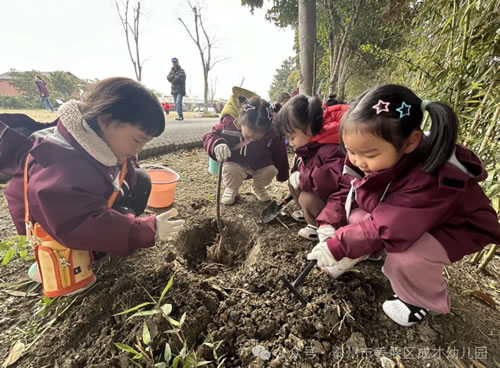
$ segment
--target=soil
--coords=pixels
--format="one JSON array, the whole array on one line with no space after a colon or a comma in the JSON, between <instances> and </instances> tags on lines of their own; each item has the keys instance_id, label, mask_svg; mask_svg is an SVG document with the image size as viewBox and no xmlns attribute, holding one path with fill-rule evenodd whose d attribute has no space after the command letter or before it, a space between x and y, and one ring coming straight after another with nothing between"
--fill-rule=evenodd
<instances>
[{"instance_id":1,"label":"soil","mask_svg":"<svg viewBox=\"0 0 500 368\"><path fill-rule=\"evenodd\" d=\"M186 222L185 230L174 240L141 250L126 258L107 256L94 262L98 281L91 289L78 296L58 298L41 313L41 289L32 283L19 286L25 280L31 262L17 258L0 268L0 362L4 360L14 342L21 341L29 348L13 367L123 367L134 366L127 358L133 356L119 350L113 343L133 345L142 338L144 321L151 334L151 349L158 357L168 341L174 350L180 347L177 337L166 331L172 329L161 315L127 318L131 315L114 315L159 296L173 274L174 282L163 301L173 305L171 316L178 320L186 313L182 330L189 346L196 350L199 359L213 359L211 349L202 343L222 341L217 354L225 354L224 367L453 367L459 359L467 368L478 362L488 367L498 367L500 355L498 347L500 320L499 311L467 291L476 290L490 295L497 306L500 301L500 261L498 255L479 273L468 257L446 268L445 274L452 300L452 313L445 315L433 315L411 328L399 327L382 312L381 304L392 294L390 284L381 271L382 262L364 261L336 280L331 280L315 268L298 290L309 302L304 308L283 286L280 275L292 281L308 263L305 256L314 244L297 236L300 226L286 214L266 225L259 222L260 213L267 204L257 201L250 191L249 182L245 182L235 206L221 206L222 219L227 228L226 245L232 256L214 261L207 250L218 243L215 198L217 178L207 173L208 159L202 150L171 153L149 161L171 167L181 175L173 205ZM9 217L2 188L0 206L0 239L16 234ZM286 184L272 183L270 191L275 199L285 197ZM28 297L7 294L17 286L24 291L32 288ZM148 208L146 215L163 211ZM286 211L295 209L293 202Z\"/></svg>"}]
</instances>

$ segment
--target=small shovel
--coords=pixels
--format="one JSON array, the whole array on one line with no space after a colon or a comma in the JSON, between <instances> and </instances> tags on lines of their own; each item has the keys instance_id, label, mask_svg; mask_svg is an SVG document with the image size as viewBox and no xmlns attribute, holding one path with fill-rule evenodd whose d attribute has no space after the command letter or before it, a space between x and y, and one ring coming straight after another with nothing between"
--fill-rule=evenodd
<instances>
[{"instance_id":1,"label":"small shovel","mask_svg":"<svg viewBox=\"0 0 500 368\"><path fill-rule=\"evenodd\" d=\"M290 193L286 198L282 200L280 204L279 205L276 201L272 201L261 213L261 219L262 223L268 223L277 217L280 213L283 208L292 200L293 200L293 197Z\"/></svg>"},{"instance_id":2,"label":"small shovel","mask_svg":"<svg viewBox=\"0 0 500 368\"><path fill-rule=\"evenodd\" d=\"M291 283L283 276L279 277L283 282L285 287L300 301L303 307L307 305L307 301L305 297L298 291L298 288L317 263L317 260L311 260L304 269L299 275L293 283Z\"/></svg>"}]
</instances>

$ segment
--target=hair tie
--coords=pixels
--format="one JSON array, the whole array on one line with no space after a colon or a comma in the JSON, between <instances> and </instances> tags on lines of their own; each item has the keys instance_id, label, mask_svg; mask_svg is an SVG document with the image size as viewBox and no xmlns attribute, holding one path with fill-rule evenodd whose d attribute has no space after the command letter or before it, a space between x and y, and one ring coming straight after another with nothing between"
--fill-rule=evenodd
<instances>
[{"instance_id":1,"label":"hair tie","mask_svg":"<svg viewBox=\"0 0 500 368\"><path fill-rule=\"evenodd\" d=\"M424 112L425 112L427 108L427 106L432 102L428 100L422 100L420 106L420 107L423 113Z\"/></svg>"},{"instance_id":2,"label":"hair tie","mask_svg":"<svg viewBox=\"0 0 500 368\"><path fill-rule=\"evenodd\" d=\"M308 104L309 104L313 101L314 97L312 96L308 98Z\"/></svg>"}]
</instances>

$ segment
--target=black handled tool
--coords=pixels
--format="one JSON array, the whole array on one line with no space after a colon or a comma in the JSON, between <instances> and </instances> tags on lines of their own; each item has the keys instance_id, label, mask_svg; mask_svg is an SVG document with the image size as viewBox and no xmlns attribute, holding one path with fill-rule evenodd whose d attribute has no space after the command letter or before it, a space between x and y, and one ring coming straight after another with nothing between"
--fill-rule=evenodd
<instances>
[{"instance_id":1,"label":"black handled tool","mask_svg":"<svg viewBox=\"0 0 500 368\"><path fill-rule=\"evenodd\" d=\"M307 304L307 300L299 293L298 288L302 283L303 281L315 266L316 266L317 260L311 260L304 269L299 275L293 283L291 283L283 276L279 277L283 282L285 287L290 290L293 295L301 302L302 306L304 306Z\"/></svg>"},{"instance_id":2,"label":"black handled tool","mask_svg":"<svg viewBox=\"0 0 500 368\"><path fill-rule=\"evenodd\" d=\"M290 193L286 198L282 200L280 204L279 204L275 201L271 202L261 213L261 219L262 223L268 223L277 217L280 213L283 208L292 200L293 200L293 197Z\"/></svg>"}]
</instances>

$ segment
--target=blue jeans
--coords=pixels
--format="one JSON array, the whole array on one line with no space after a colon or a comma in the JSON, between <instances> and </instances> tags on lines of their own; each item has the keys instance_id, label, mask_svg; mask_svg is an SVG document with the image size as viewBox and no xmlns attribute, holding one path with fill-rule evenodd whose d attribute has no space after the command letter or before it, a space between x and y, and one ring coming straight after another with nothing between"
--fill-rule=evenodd
<instances>
[{"instance_id":1,"label":"blue jeans","mask_svg":"<svg viewBox=\"0 0 500 368\"><path fill-rule=\"evenodd\" d=\"M174 100L176 111L179 117L183 118L183 110L182 108L183 94L174 94Z\"/></svg>"},{"instance_id":2,"label":"blue jeans","mask_svg":"<svg viewBox=\"0 0 500 368\"><path fill-rule=\"evenodd\" d=\"M42 106L43 107L47 110L53 112L55 111L52 105L51 104L48 96L41 96L40 98L40 102Z\"/></svg>"}]
</instances>

